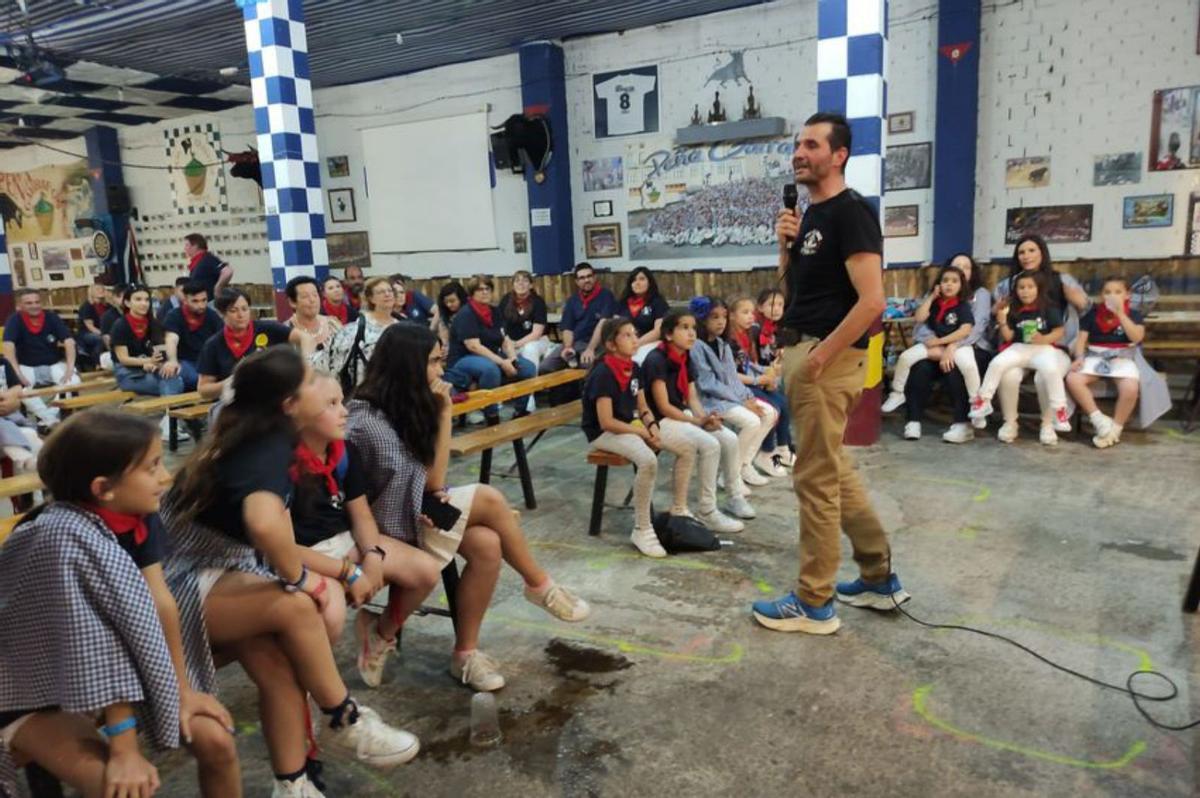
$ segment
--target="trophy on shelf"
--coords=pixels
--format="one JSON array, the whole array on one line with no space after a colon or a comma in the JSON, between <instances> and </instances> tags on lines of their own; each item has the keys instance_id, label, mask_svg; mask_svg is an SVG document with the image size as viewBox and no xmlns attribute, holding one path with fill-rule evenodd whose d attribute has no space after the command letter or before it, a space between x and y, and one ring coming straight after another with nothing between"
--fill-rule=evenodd
<instances>
[{"instance_id":1,"label":"trophy on shelf","mask_svg":"<svg viewBox=\"0 0 1200 798\"><path fill-rule=\"evenodd\" d=\"M711 110L709 111L707 119L708 123L719 123L727 121L725 110L720 102L719 95L719 91L714 92L714 101Z\"/></svg>"},{"instance_id":2,"label":"trophy on shelf","mask_svg":"<svg viewBox=\"0 0 1200 798\"><path fill-rule=\"evenodd\" d=\"M753 86L750 85L747 103L743 111L743 120L761 119L762 114L761 106L756 101Z\"/></svg>"},{"instance_id":3,"label":"trophy on shelf","mask_svg":"<svg viewBox=\"0 0 1200 798\"><path fill-rule=\"evenodd\" d=\"M704 124L703 119L699 110L698 103L694 107L694 111L690 121L690 126L699 126Z\"/></svg>"}]
</instances>

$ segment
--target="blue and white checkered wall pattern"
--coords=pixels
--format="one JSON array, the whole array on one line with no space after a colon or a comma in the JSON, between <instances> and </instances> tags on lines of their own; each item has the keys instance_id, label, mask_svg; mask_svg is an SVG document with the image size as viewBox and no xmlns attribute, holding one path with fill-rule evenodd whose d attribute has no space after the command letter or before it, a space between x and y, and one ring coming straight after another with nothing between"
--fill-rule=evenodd
<instances>
[{"instance_id":1,"label":"blue and white checkered wall pattern","mask_svg":"<svg viewBox=\"0 0 1200 798\"><path fill-rule=\"evenodd\" d=\"M267 210L268 242L274 286L280 292L290 278L305 275L323 278L328 269L324 206L321 185L305 26L301 0L237 0L243 10L264 200Z\"/></svg>"},{"instance_id":2,"label":"blue and white checkered wall pattern","mask_svg":"<svg viewBox=\"0 0 1200 798\"><path fill-rule=\"evenodd\" d=\"M11 293L13 289L13 282L10 265L5 234L3 220L0 220L0 292L5 293Z\"/></svg>"},{"instance_id":3,"label":"blue and white checkered wall pattern","mask_svg":"<svg viewBox=\"0 0 1200 798\"><path fill-rule=\"evenodd\" d=\"M886 59L888 0L818 0L818 46L817 51L818 109L845 113L852 132L852 151L846 169L847 184L865 197L879 210L883 187L883 160L887 102Z\"/></svg>"}]
</instances>

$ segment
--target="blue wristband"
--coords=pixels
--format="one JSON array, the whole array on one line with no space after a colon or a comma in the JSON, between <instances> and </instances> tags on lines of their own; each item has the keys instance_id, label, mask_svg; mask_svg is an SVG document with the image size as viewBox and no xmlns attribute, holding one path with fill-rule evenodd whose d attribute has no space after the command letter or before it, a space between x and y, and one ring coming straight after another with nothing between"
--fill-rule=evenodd
<instances>
[{"instance_id":1,"label":"blue wristband","mask_svg":"<svg viewBox=\"0 0 1200 798\"><path fill-rule=\"evenodd\" d=\"M362 568L356 565L354 569L347 579L346 584L348 587L353 585L363 574Z\"/></svg>"},{"instance_id":2,"label":"blue wristband","mask_svg":"<svg viewBox=\"0 0 1200 798\"><path fill-rule=\"evenodd\" d=\"M120 722L114 725L102 727L101 732L105 737L110 738L117 736L129 730L137 727L137 720L135 716L131 716Z\"/></svg>"}]
</instances>

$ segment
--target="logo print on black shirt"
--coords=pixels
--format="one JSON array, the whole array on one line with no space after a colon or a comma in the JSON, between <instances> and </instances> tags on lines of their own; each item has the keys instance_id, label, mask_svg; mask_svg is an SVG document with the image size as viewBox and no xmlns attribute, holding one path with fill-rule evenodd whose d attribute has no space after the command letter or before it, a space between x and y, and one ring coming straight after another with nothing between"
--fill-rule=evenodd
<instances>
[{"instance_id":1,"label":"logo print on black shirt","mask_svg":"<svg viewBox=\"0 0 1200 798\"><path fill-rule=\"evenodd\" d=\"M814 255L818 251L823 240L823 234L818 230L814 229L805 235L801 249L800 254L805 256Z\"/></svg>"}]
</instances>

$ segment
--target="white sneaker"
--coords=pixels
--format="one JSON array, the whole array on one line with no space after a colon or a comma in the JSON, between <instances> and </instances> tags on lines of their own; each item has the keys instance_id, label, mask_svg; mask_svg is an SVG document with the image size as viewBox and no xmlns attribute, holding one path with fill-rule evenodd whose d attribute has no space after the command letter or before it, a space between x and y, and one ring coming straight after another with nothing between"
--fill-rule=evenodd
<instances>
[{"instance_id":1,"label":"white sneaker","mask_svg":"<svg viewBox=\"0 0 1200 798\"><path fill-rule=\"evenodd\" d=\"M499 673L497 663L481 651L475 650L461 660L453 656L451 661L450 672L453 677L477 692L490 692L498 690L505 686L504 677Z\"/></svg>"},{"instance_id":2,"label":"white sneaker","mask_svg":"<svg viewBox=\"0 0 1200 798\"><path fill-rule=\"evenodd\" d=\"M1098 411L1096 412L1089 415L1089 419L1092 425L1096 437L1101 438L1108 436L1114 425L1113 419Z\"/></svg>"},{"instance_id":3,"label":"white sneaker","mask_svg":"<svg viewBox=\"0 0 1200 798\"><path fill-rule=\"evenodd\" d=\"M381 684L383 672L388 656L397 648L397 639L385 640L378 632L378 621L380 616L364 609L360 609L355 621L356 639L358 643L357 667L361 678L368 687L375 688Z\"/></svg>"},{"instance_id":4,"label":"white sneaker","mask_svg":"<svg viewBox=\"0 0 1200 798\"><path fill-rule=\"evenodd\" d=\"M760 486L769 484L769 480L750 464L746 464L742 466L740 473L742 481L752 486Z\"/></svg>"},{"instance_id":5,"label":"white sneaker","mask_svg":"<svg viewBox=\"0 0 1200 798\"><path fill-rule=\"evenodd\" d=\"M410 761L419 751L419 742L416 736L406 731L388 725L370 708L358 704L357 709L358 716L356 721L336 728L327 725L322 734L322 748L337 750L353 757L362 763L381 768L390 767Z\"/></svg>"},{"instance_id":6,"label":"white sneaker","mask_svg":"<svg viewBox=\"0 0 1200 798\"><path fill-rule=\"evenodd\" d=\"M324 794L308 779L307 775L303 775L294 781L276 779L270 798L325 798Z\"/></svg>"},{"instance_id":7,"label":"white sneaker","mask_svg":"<svg viewBox=\"0 0 1200 798\"><path fill-rule=\"evenodd\" d=\"M1039 439L1042 444L1050 446L1058 444L1058 437L1053 424L1049 425L1043 425L1040 430Z\"/></svg>"},{"instance_id":8,"label":"white sneaker","mask_svg":"<svg viewBox=\"0 0 1200 798\"><path fill-rule=\"evenodd\" d=\"M525 599L531 603L545 610L557 619L568 622L577 622L586 619L590 614L590 605L567 588L556 583L552 582L549 588L539 593L526 586L524 590Z\"/></svg>"},{"instance_id":9,"label":"white sneaker","mask_svg":"<svg viewBox=\"0 0 1200 798\"><path fill-rule=\"evenodd\" d=\"M641 530L635 528L631 534L630 539L633 545L644 555L653 558L663 558L669 555L661 544L653 528Z\"/></svg>"},{"instance_id":10,"label":"white sneaker","mask_svg":"<svg viewBox=\"0 0 1200 798\"><path fill-rule=\"evenodd\" d=\"M987 428L987 419L983 417L976 418L970 419L971 426L977 430L982 430Z\"/></svg>"},{"instance_id":11,"label":"white sneaker","mask_svg":"<svg viewBox=\"0 0 1200 798\"><path fill-rule=\"evenodd\" d=\"M715 508L710 512L706 513L702 512L695 516L705 527L714 532L723 533L732 533L744 531L744 524L740 521L728 517Z\"/></svg>"},{"instance_id":12,"label":"white sneaker","mask_svg":"<svg viewBox=\"0 0 1200 798\"><path fill-rule=\"evenodd\" d=\"M950 443L964 443L973 440L975 436L973 428L968 423L954 423L950 427L942 436L943 441Z\"/></svg>"},{"instance_id":13,"label":"white sneaker","mask_svg":"<svg viewBox=\"0 0 1200 798\"><path fill-rule=\"evenodd\" d=\"M1120 437L1123 427L1116 424L1110 420L1109 428L1106 434L1093 436L1093 444L1098 448L1108 448L1115 445L1120 442Z\"/></svg>"},{"instance_id":14,"label":"white sneaker","mask_svg":"<svg viewBox=\"0 0 1200 798\"><path fill-rule=\"evenodd\" d=\"M788 472L780 461L779 456L761 450L753 459L753 466L768 476L773 477L779 477L786 476Z\"/></svg>"},{"instance_id":15,"label":"white sneaker","mask_svg":"<svg viewBox=\"0 0 1200 798\"><path fill-rule=\"evenodd\" d=\"M726 504L726 509L730 515L743 519L751 519L755 518L757 514L755 508L743 497L730 497Z\"/></svg>"},{"instance_id":16,"label":"white sneaker","mask_svg":"<svg viewBox=\"0 0 1200 798\"><path fill-rule=\"evenodd\" d=\"M466 414L466 423L469 425L483 425L485 422L484 414L480 411L472 411Z\"/></svg>"},{"instance_id":17,"label":"white sneaker","mask_svg":"<svg viewBox=\"0 0 1200 798\"><path fill-rule=\"evenodd\" d=\"M881 405L881 412L886 413L890 413L895 411L905 404L905 395L901 392L892 391Z\"/></svg>"},{"instance_id":18,"label":"white sneaker","mask_svg":"<svg viewBox=\"0 0 1200 798\"><path fill-rule=\"evenodd\" d=\"M726 484L723 473L718 473L717 480L717 488L720 490L727 490ZM751 491L749 486L745 484L745 480L741 480L739 475L739 479L742 483L744 495L750 495Z\"/></svg>"},{"instance_id":19,"label":"white sneaker","mask_svg":"<svg viewBox=\"0 0 1200 798\"><path fill-rule=\"evenodd\" d=\"M1015 421L1010 421L1002 424L998 431L997 436L998 440L1004 443L1011 443L1015 441L1018 435L1019 429L1019 424Z\"/></svg>"},{"instance_id":20,"label":"white sneaker","mask_svg":"<svg viewBox=\"0 0 1200 798\"><path fill-rule=\"evenodd\" d=\"M796 459L793 451L786 446L780 446L775 449L774 456L779 458L780 464L787 469L791 469L795 464Z\"/></svg>"},{"instance_id":21,"label":"white sneaker","mask_svg":"<svg viewBox=\"0 0 1200 798\"><path fill-rule=\"evenodd\" d=\"M970 401L969 418L984 418L994 412L991 402L981 397L977 396Z\"/></svg>"},{"instance_id":22,"label":"white sneaker","mask_svg":"<svg viewBox=\"0 0 1200 798\"><path fill-rule=\"evenodd\" d=\"M903 430L903 437L908 440L918 440L921 438L922 430L920 422L910 421L905 424Z\"/></svg>"}]
</instances>

